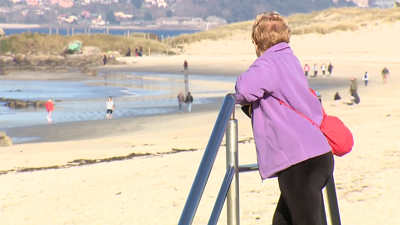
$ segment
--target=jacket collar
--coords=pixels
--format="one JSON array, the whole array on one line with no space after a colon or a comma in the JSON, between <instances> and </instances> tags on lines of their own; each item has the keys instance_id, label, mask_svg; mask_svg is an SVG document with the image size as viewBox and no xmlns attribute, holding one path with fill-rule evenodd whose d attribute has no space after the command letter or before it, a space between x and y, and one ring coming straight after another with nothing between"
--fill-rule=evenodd
<instances>
[{"instance_id":1,"label":"jacket collar","mask_svg":"<svg viewBox=\"0 0 400 225\"><path fill-rule=\"evenodd\" d=\"M266 52L267 53L280 52L293 53L293 52L288 44L284 42L282 42L280 43L275 45L269 48Z\"/></svg>"}]
</instances>

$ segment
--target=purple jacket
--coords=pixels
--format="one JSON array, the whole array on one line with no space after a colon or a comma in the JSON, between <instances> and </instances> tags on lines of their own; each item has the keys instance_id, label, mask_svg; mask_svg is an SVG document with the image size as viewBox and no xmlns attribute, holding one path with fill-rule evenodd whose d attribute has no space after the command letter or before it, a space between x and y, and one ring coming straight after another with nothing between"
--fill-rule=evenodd
<instances>
[{"instance_id":1,"label":"purple jacket","mask_svg":"<svg viewBox=\"0 0 400 225\"><path fill-rule=\"evenodd\" d=\"M321 103L308 89L308 83L306 78L303 73L302 66L287 43L279 43L269 49L252 64L248 70L239 77L236 82L236 96L238 104L252 103L252 118L253 132L256 146L259 169L262 178L265 179L276 176L276 173L305 160L324 154L332 150L326 138L320 130L303 117L284 105L282 105L275 99L271 95L285 102L318 124L322 121L323 115Z\"/></svg>"}]
</instances>

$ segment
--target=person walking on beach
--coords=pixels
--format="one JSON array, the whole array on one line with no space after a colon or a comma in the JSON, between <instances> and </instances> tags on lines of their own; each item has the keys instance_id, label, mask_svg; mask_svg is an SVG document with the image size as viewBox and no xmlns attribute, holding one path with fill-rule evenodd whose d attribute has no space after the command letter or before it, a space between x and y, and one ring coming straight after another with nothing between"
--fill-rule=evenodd
<instances>
[{"instance_id":1,"label":"person walking on beach","mask_svg":"<svg viewBox=\"0 0 400 225\"><path fill-rule=\"evenodd\" d=\"M330 63L328 66L329 77L330 76L331 76L333 68L333 65Z\"/></svg>"},{"instance_id":2,"label":"person walking on beach","mask_svg":"<svg viewBox=\"0 0 400 225\"><path fill-rule=\"evenodd\" d=\"M357 79L353 77L351 77L350 82L351 80L350 87L350 91L351 95L350 97L352 105L356 104L357 106L360 102L360 99L357 92L358 90L358 88Z\"/></svg>"},{"instance_id":3,"label":"person walking on beach","mask_svg":"<svg viewBox=\"0 0 400 225\"><path fill-rule=\"evenodd\" d=\"M310 69L308 65L309 64L305 64L304 68L305 76L308 77L308 73Z\"/></svg>"},{"instance_id":4,"label":"person walking on beach","mask_svg":"<svg viewBox=\"0 0 400 225\"><path fill-rule=\"evenodd\" d=\"M365 85L365 87L367 87L369 79L369 76L367 71L366 71L363 78Z\"/></svg>"},{"instance_id":5,"label":"person walking on beach","mask_svg":"<svg viewBox=\"0 0 400 225\"><path fill-rule=\"evenodd\" d=\"M318 68L317 64L314 64L314 77L316 77L318 73Z\"/></svg>"},{"instance_id":6,"label":"person walking on beach","mask_svg":"<svg viewBox=\"0 0 400 225\"><path fill-rule=\"evenodd\" d=\"M108 118L112 119L113 117L113 113L115 106L114 108L114 103L111 96L110 96L107 101L106 103L107 113L107 117L105 118L110 119Z\"/></svg>"},{"instance_id":7,"label":"person walking on beach","mask_svg":"<svg viewBox=\"0 0 400 225\"><path fill-rule=\"evenodd\" d=\"M390 75L389 71L386 67L382 70L383 84L386 84L388 76Z\"/></svg>"},{"instance_id":8,"label":"person walking on beach","mask_svg":"<svg viewBox=\"0 0 400 225\"><path fill-rule=\"evenodd\" d=\"M51 117L52 113L52 112L54 109L54 105L52 101L52 99L48 99L48 101L44 104L46 105L44 105L48 113L47 118L48 121L52 121Z\"/></svg>"},{"instance_id":9,"label":"person walking on beach","mask_svg":"<svg viewBox=\"0 0 400 225\"><path fill-rule=\"evenodd\" d=\"M187 71L188 69L188 63L185 59L184 64L184 71Z\"/></svg>"},{"instance_id":10,"label":"person walking on beach","mask_svg":"<svg viewBox=\"0 0 400 225\"><path fill-rule=\"evenodd\" d=\"M281 194L273 218L272 224L294 224L321 225L321 220L322 189L332 176L334 165L334 159L327 139L318 127L311 125L309 121L297 113L279 102L281 100L320 125L323 118L323 113L320 101L309 89L307 79L301 71L299 60L294 54L288 43L290 39L290 29L285 18L276 12L272 12L259 15L255 19L252 28L252 38L257 58L249 68L237 78L235 89L236 93L237 104L251 105L251 119L255 141L259 171L262 179L277 177Z\"/></svg>"},{"instance_id":11,"label":"person walking on beach","mask_svg":"<svg viewBox=\"0 0 400 225\"><path fill-rule=\"evenodd\" d=\"M187 107L187 113L190 114L191 110L192 103L193 101L193 97L189 91L188 94L187 94L185 102Z\"/></svg>"},{"instance_id":12,"label":"person walking on beach","mask_svg":"<svg viewBox=\"0 0 400 225\"><path fill-rule=\"evenodd\" d=\"M182 92L183 91L180 91L177 97L178 99L179 108L179 112L180 114L182 113L182 109L183 105L185 102L185 97Z\"/></svg>"},{"instance_id":13,"label":"person walking on beach","mask_svg":"<svg viewBox=\"0 0 400 225\"><path fill-rule=\"evenodd\" d=\"M321 67L321 72L322 70L323 77L325 77L326 65L325 67L324 62Z\"/></svg>"},{"instance_id":14,"label":"person walking on beach","mask_svg":"<svg viewBox=\"0 0 400 225\"><path fill-rule=\"evenodd\" d=\"M107 57L105 52L103 52L103 65L105 66L107 63Z\"/></svg>"}]
</instances>

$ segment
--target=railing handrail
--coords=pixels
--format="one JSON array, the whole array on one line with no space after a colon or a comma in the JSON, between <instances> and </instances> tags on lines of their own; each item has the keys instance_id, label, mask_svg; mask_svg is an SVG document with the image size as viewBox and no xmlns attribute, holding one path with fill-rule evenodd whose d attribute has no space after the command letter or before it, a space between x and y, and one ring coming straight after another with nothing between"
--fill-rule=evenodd
<instances>
[{"instance_id":1,"label":"railing handrail","mask_svg":"<svg viewBox=\"0 0 400 225\"><path fill-rule=\"evenodd\" d=\"M236 104L236 98L234 94L228 94L224 99L218 116L205 151L195 178L190 191L188 198L186 202L178 224L181 225L187 225L192 224L195 214L199 204L207 182L213 166L226 130L229 121L232 113Z\"/></svg>"},{"instance_id":2,"label":"railing handrail","mask_svg":"<svg viewBox=\"0 0 400 225\"><path fill-rule=\"evenodd\" d=\"M240 225L239 198L239 173L255 171L259 169L257 164L243 165L239 166L238 161L238 132L237 121L234 116L234 109L236 102L236 97L232 94L228 94L223 101L221 108L212 132L194 181L179 221L178 225L188 225L192 224L196 212L212 169L226 130L227 170L224 179L208 224L213 225L217 224L220 213L224 204L224 200L227 199L227 219L228 225ZM331 225L340 225L341 223L333 175L328 182L324 191L326 198L331 221ZM321 213L322 225L326 225L327 221L324 204L324 199L321 199Z\"/></svg>"}]
</instances>

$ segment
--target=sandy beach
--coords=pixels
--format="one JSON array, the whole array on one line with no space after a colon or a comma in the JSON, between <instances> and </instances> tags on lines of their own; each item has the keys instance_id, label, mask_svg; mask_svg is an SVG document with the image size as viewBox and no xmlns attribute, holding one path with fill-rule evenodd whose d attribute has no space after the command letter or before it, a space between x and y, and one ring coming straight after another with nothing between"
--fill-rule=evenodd
<instances>
[{"instance_id":1,"label":"sandy beach","mask_svg":"<svg viewBox=\"0 0 400 225\"><path fill-rule=\"evenodd\" d=\"M35 126L30 132L47 133L53 141L22 144L0 148L0 224L177 224L219 111L223 96L203 109L196 109L196 101L191 114L170 114L144 117L57 124L50 126ZM324 35L311 34L291 37L291 47L303 65L307 63L311 65L332 62L334 67L332 76L308 78L310 85L318 88L326 112L339 117L353 132L355 145L351 153L341 158L335 157L335 179L342 224L361 224L365 225L388 224L400 224L398 209L400 205L400 163L400 134L398 130L400 126L400 45L396 44L400 33L400 22L371 29L364 28L355 32L340 32ZM117 69L121 71L143 71L169 73L180 73L183 69L183 60L189 61L189 74L206 75L237 76L246 70L256 57L249 36L238 35L225 40L194 43L179 55L170 57L156 56L137 58L122 58L128 65L101 68L102 71ZM276 178L261 182L258 172L240 174L240 215L242 224L271 224L279 193ZM206 224L208 220L225 172L225 147L221 147L193 224ZM251 140L239 144L239 164L249 164L257 162L250 121L237 107L236 117L239 122L239 140ZM350 76L358 79L361 102L358 106L348 106ZM382 83L381 71L385 66L391 71L387 84ZM4 79L30 80L33 75L14 76L13 74ZM342 98L341 104L335 108L333 98L335 92L339 92ZM362 79L365 71L369 72L370 78L368 87L364 86ZM221 213L219 224L226 224L226 208ZM81 79L76 75L65 75L64 79ZM56 79L48 75L47 79Z\"/></svg>"}]
</instances>

